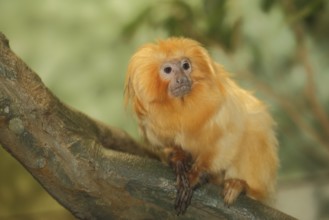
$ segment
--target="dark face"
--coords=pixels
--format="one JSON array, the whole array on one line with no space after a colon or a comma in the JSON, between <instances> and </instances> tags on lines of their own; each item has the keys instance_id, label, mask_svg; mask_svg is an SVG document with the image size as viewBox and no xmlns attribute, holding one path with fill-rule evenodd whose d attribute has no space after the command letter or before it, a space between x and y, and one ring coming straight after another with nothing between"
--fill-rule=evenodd
<instances>
[{"instance_id":1,"label":"dark face","mask_svg":"<svg viewBox=\"0 0 329 220\"><path fill-rule=\"evenodd\" d=\"M184 58L180 59L176 59L168 61L165 62L162 66L160 72L161 77L166 80L169 81L168 92L170 96L177 97L182 97L187 94L191 91L192 83L191 77L192 67L190 60L187 58Z\"/></svg>"}]
</instances>

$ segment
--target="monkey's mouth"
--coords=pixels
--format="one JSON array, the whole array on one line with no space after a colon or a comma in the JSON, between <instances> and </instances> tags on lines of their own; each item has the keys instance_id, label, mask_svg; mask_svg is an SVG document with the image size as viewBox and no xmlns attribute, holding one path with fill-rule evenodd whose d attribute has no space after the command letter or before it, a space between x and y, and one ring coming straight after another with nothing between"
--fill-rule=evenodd
<instances>
[{"instance_id":1,"label":"monkey's mouth","mask_svg":"<svg viewBox=\"0 0 329 220\"><path fill-rule=\"evenodd\" d=\"M182 97L189 93L191 90L191 85L189 84L184 85L178 86L174 88L171 90L171 94L175 97Z\"/></svg>"}]
</instances>

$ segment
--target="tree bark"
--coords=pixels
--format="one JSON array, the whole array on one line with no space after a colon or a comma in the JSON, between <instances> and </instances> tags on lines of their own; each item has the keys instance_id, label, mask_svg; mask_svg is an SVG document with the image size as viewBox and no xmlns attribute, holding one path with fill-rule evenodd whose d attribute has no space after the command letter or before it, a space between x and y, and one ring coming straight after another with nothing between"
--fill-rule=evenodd
<instances>
[{"instance_id":1,"label":"tree bark","mask_svg":"<svg viewBox=\"0 0 329 220\"><path fill-rule=\"evenodd\" d=\"M220 195L220 189L209 184L195 192L190 206L184 216L176 217L173 206L175 195L175 179L172 171L158 161L149 158L147 153L131 138L123 131L105 125L61 103L45 86L37 75L20 59L10 50L8 39L0 32L0 145L5 149L24 166L53 197L79 219L229 219L293 219L292 217L266 206L244 196L240 196L236 204L229 208L224 206Z\"/></svg>"}]
</instances>

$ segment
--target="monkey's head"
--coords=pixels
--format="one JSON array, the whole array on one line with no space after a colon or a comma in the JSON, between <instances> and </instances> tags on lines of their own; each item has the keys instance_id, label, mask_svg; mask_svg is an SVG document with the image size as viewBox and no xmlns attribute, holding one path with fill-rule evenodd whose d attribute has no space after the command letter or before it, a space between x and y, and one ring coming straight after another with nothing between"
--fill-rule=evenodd
<instances>
[{"instance_id":1,"label":"monkey's head","mask_svg":"<svg viewBox=\"0 0 329 220\"><path fill-rule=\"evenodd\" d=\"M143 45L132 57L128 67L126 82L126 102L130 99L134 99L135 105L141 105L147 103L162 103L174 100L186 100L198 93L202 92L208 87L214 85L215 77L215 66L205 49L197 42L193 40L185 38L171 38L164 40L160 40L156 43Z\"/></svg>"}]
</instances>

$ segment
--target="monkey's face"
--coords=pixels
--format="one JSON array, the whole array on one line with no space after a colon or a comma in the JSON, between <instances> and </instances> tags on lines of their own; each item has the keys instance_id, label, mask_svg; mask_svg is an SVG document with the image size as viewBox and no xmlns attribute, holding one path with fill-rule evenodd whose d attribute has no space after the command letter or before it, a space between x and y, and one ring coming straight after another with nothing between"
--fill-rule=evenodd
<instances>
[{"instance_id":1,"label":"monkey's face","mask_svg":"<svg viewBox=\"0 0 329 220\"><path fill-rule=\"evenodd\" d=\"M135 97L139 103L145 107L147 103L169 104L173 101L184 99L185 104L188 100L196 100L201 96L209 97L209 89L216 88L214 81L215 71L211 60L207 52L195 41L187 39L177 38L169 38L171 39L159 41L153 44L147 44L140 48L133 56L128 67L128 77L126 81L127 85L128 94Z\"/></svg>"},{"instance_id":2,"label":"monkey's face","mask_svg":"<svg viewBox=\"0 0 329 220\"><path fill-rule=\"evenodd\" d=\"M163 63L161 67L159 72L160 76L164 81L168 81L168 95L174 97L182 97L190 92L192 87L192 82L191 78L192 66L191 61L187 58L183 58L181 59L177 59L169 60Z\"/></svg>"}]
</instances>

